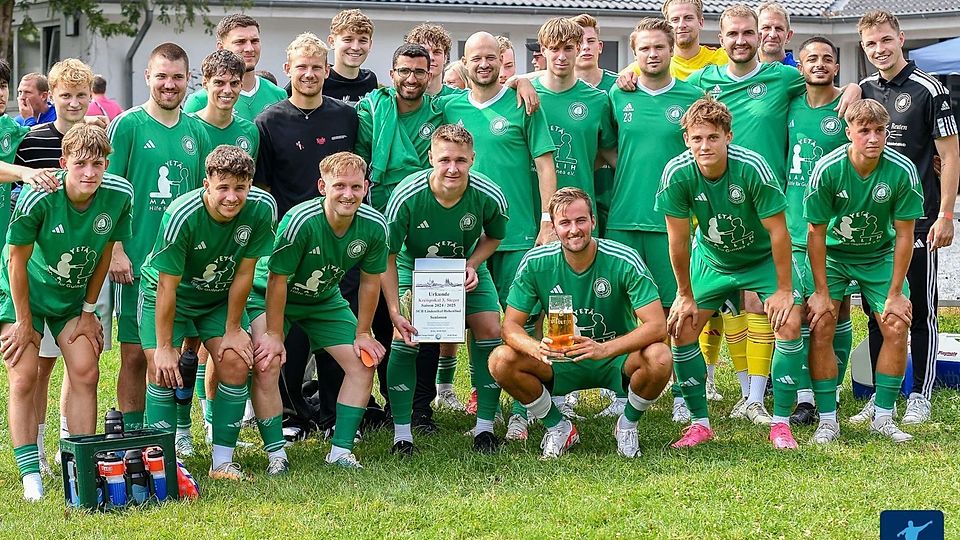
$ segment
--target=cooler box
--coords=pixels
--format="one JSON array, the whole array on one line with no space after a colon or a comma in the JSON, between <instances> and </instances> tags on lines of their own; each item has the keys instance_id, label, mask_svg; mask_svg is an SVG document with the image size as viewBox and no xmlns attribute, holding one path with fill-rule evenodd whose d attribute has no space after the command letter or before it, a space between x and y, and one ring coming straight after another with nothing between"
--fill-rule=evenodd
<instances>
[{"instance_id":1,"label":"cooler box","mask_svg":"<svg viewBox=\"0 0 960 540\"><path fill-rule=\"evenodd\" d=\"M936 372L935 387L946 387L960 389L960 334L940 333L939 338L939 344L936 362ZM870 361L868 340L864 339L851 354L849 367L851 372L853 393L857 399L868 399L874 392L872 367ZM913 372L912 365L912 356L908 345L907 360L904 382L901 391L904 396L908 396L912 383Z\"/></svg>"}]
</instances>

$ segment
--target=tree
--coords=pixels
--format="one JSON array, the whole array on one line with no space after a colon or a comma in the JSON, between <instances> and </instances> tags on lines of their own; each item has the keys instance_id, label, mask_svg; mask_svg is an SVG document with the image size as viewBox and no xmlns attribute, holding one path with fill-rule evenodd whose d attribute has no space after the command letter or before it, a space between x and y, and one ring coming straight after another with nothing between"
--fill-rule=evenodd
<instances>
[{"instance_id":1,"label":"tree","mask_svg":"<svg viewBox=\"0 0 960 540\"><path fill-rule=\"evenodd\" d=\"M0 0L0 57L10 60L12 40L12 27L15 17L19 14L22 18L20 22L21 31L30 31L34 27L27 10L32 6L46 3L50 13L72 13L83 20L86 27L96 36L107 38L119 35L132 36L136 33L143 15L149 10L153 12L155 19L162 24L174 23L174 27L177 33L201 20L208 31L214 26L207 16L210 10L208 0L120 0L120 18L111 18L104 14L100 3L92 0ZM248 0L228 0L220 3L226 8L249 6L252 2Z\"/></svg>"}]
</instances>

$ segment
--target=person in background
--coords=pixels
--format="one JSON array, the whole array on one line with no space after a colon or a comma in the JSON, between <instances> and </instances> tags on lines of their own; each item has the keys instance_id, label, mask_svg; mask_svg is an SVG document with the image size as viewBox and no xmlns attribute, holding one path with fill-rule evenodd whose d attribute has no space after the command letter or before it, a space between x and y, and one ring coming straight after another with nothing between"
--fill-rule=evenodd
<instances>
[{"instance_id":1,"label":"person in background","mask_svg":"<svg viewBox=\"0 0 960 540\"><path fill-rule=\"evenodd\" d=\"M86 113L87 116L106 116L108 120L112 120L125 110L115 101L106 96L107 82L105 78L98 74L94 76L92 87L92 99Z\"/></svg>"}]
</instances>

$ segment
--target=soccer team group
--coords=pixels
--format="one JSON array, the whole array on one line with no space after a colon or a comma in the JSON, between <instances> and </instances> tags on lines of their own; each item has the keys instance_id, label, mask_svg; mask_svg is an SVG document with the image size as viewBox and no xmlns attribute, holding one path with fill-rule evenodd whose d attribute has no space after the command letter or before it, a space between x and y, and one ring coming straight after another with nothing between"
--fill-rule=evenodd
<instances>
[{"instance_id":1,"label":"soccer team group","mask_svg":"<svg viewBox=\"0 0 960 540\"><path fill-rule=\"evenodd\" d=\"M957 130L945 88L904 59L899 22L887 12L868 12L858 24L863 50L879 72L859 83L837 88L838 50L826 37L811 38L787 55L789 16L778 3L730 7L720 16L720 50L700 45L701 0L667 0L662 19L641 19L629 40L637 59L619 77L598 67L602 46L594 17L550 18L539 30L535 73L516 77L512 44L482 31L467 38L462 60L450 62L451 36L438 24L418 24L394 53L388 87L361 66L372 48L373 22L358 10L345 10L332 19L328 41L304 32L286 48L287 91L256 70L261 44L258 22L246 15L229 15L218 24L216 50L201 62L203 88L186 97L190 68L185 50L171 42L153 48L144 73L150 99L108 122L86 116L94 74L78 59L62 59L47 75L56 121L27 130L0 116L4 163L42 139L60 162L54 170L0 163L0 181L24 185L9 216L0 285L0 343L10 387L9 425L26 500L42 498L41 470L49 470L41 440L52 361L63 356L66 374L61 396L62 433L82 434L96 431L98 364L115 312L121 360L116 393L127 431L146 426L176 432L178 454L193 452L189 404L176 403L181 349L205 349L196 384L212 449L211 478L243 479L233 456L247 401L251 400L271 475L288 472L279 381L291 326L306 334L311 351L325 351L343 370L328 464L359 469L353 449L377 373L391 409L396 455L414 454L412 418L420 359L410 312L413 261L426 257L465 258L466 320L476 422L471 434L478 453L498 452L501 389L514 398L505 439L526 440L531 421L543 422L542 456L556 459L580 440L566 396L597 387L608 393L618 454L639 457L638 421L673 380L673 420L689 424L672 447L690 448L714 439L706 403L721 399L713 379L721 340L725 335L742 393L730 416L767 426L774 449L796 449L790 422L818 423L811 443L828 445L840 436L837 403L851 345L849 294L859 291L876 333L875 396L855 418L896 443L912 439L893 420L904 375L908 334L920 318L935 320L936 249L951 244L958 170ZM577 331L567 347L542 336L542 317L552 295L571 295ZM914 333L914 385L902 423L922 423L930 417L928 377ZM458 344L443 344L439 351L438 402L462 410L452 386ZM772 380L773 412L763 405L768 378Z\"/></svg>"}]
</instances>

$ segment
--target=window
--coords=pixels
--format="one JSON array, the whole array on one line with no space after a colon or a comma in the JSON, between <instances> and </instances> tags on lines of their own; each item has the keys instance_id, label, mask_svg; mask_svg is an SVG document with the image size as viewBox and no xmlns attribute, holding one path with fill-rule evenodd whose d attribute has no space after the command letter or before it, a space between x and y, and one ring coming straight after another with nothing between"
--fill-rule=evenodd
<instances>
[{"instance_id":1,"label":"window","mask_svg":"<svg viewBox=\"0 0 960 540\"><path fill-rule=\"evenodd\" d=\"M17 28L14 52L15 62L12 84L12 91L15 95L16 86L23 75L33 72L47 73L54 63L60 60L61 55L60 46L60 25L37 26L33 31L27 31Z\"/></svg>"}]
</instances>

